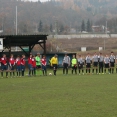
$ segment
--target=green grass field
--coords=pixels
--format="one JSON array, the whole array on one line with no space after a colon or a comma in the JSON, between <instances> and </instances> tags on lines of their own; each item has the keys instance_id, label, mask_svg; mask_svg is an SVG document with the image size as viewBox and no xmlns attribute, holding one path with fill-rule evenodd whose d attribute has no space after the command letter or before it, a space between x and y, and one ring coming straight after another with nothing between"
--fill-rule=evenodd
<instances>
[{"instance_id":1,"label":"green grass field","mask_svg":"<svg viewBox=\"0 0 117 117\"><path fill-rule=\"evenodd\" d=\"M59 71L57 76L39 76L35 77L13 78L0 78L0 117L117 117L117 74L109 75L80 75L82 76L76 75L62 75L61 71Z\"/></svg>"}]
</instances>

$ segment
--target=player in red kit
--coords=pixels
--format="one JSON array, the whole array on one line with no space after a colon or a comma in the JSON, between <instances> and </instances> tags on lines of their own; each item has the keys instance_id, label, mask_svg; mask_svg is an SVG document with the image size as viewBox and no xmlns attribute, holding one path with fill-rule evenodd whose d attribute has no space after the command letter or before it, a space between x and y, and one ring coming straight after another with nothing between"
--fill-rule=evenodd
<instances>
[{"instance_id":1,"label":"player in red kit","mask_svg":"<svg viewBox=\"0 0 117 117\"><path fill-rule=\"evenodd\" d=\"M10 77L12 77L12 74L14 78L15 76L14 68L15 64L15 60L13 56L13 55L12 53L9 60L10 72Z\"/></svg>"},{"instance_id":2,"label":"player in red kit","mask_svg":"<svg viewBox=\"0 0 117 117\"><path fill-rule=\"evenodd\" d=\"M43 55L43 58L41 60L42 67L43 75L46 75L47 77L47 71L46 66L47 64L45 55Z\"/></svg>"},{"instance_id":3,"label":"player in red kit","mask_svg":"<svg viewBox=\"0 0 117 117\"><path fill-rule=\"evenodd\" d=\"M21 60L21 66L22 76L24 76L25 68L25 62L26 64L25 59L25 55L23 53Z\"/></svg>"},{"instance_id":4,"label":"player in red kit","mask_svg":"<svg viewBox=\"0 0 117 117\"><path fill-rule=\"evenodd\" d=\"M28 59L28 64L29 72L29 76L31 76L32 66L32 55L31 53Z\"/></svg>"},{"instance_id":5,"label":"player in red kit","mask_svg":"<svg viewBox=\"0 0 117 117\"><path fill-rule=\"evenodd\" d=\"M17 78L19 76L20 78L21 66L21 60L19 54L16 59L16 66Z\"/></svg>"},{"instance_id":6,"label":"player in red kit","mask_svg":"<svg viewBox=\"0 0 117 117\"><path fill-rule=\"evenodd\" d=\"M36 61L35 56L33 56L32 61L32 75L36 76Z\"/></svg>"},{"instance_id":7,"label":"player in red kit","mask_svg":"<svg viewBox=\"0 0 117 117\"><path fill-rule=\"evenodd\" d=\"M8 68L7 59L5 54L4 53L1 59L1 76L3 79L3 71L6 71L6 76L8 79Z\"/></svg>"}]
</instances>

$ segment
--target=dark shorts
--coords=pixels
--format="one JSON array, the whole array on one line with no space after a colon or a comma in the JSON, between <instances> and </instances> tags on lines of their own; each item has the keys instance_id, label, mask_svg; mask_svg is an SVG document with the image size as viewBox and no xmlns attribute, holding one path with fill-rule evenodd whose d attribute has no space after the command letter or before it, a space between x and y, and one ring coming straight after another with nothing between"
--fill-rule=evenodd
<instances>
[{"instance_id":1,"label":"dark shorts","mask_svg":"<svg viewBox=\"0 0 117 117\"><path fill-rule=\"evenodd\" d=\"M39 69L41 68L41 65L37 65L36 68Z\"/></svg>"},{"instance_id":2,"label":"dark shorts","mask_svg":"<svg viewBox=\"0 0 117 117\"><path fill-rule=\"evenodd\" d=\"M68 64L66 63L64 63L63 66L64 69L67 69L68 68Z\"/></svg>"},{"instance_id":3,"label":"dark shorts","mask_svg":"<svg viewBox=\"0 0 117 117\"><path fill-rule=\"evenodd\" d=\"M6 65L1 65L1 69L2 71L7 70L8 70L8 66Z\"/></svg>"},{"instance_id":4,"label":"dark shorts","mask_svg":"<svg viewBox=\"0 0 117 117\"><path fill-rule=\"evenodd\" d=\"M109 63L107 64L105 64L105 68L109 68Z\"/></svg>"},{"instance_id":5,"label":"dark shorts","mask_svg":"<svg viewBox=\"0 0 117 117\"><path fill-rule=\"evenodd\" d=\"M98 62L94 62L93 65L93 67L98 67Z\"/></svg>"},{"instance_id":6,"label":"dark shorts","mask_svg":"<svg viewBox=\"0 0 117 117\"><path fill-rule=\"evenodd\" d=\"M115 63L114 62L110 62L110 67L114 67L115 65Z\"/></svg>"},{"instance_id":7,"label":"dark shorts","mask_svg":"<svg viewBox=\"0 0 117 117\"><path fill-rule=\"evenodd\" d=\"M91 68L91 63L87 63L86 68Z\"/></svg>"},{"instance_id":8,"label":"dark shorts","mask_svg":"<svg viewBox=\"0 0 117 117\"><path fill-rule=\"evenodd\" d=\"M73 71L75 69L76 70L77 69L77 65L73 65L75 66L72 66Z\"/></svg>"},{"instance_id":9,"label":"dark shorts","mask_svg":"<svg viewBox=\"0 0 117 117\"><path fill-rule=\"evenodd\" d=\"M16 71L21 71L21 65L17 66L16 67Z\"/></svg>"},{"instance_id":10,"label":"dark shorts","mask_svg":"<svg viewBox=\"0 0 117 117\"><path fill-rule=\"evenodd\" d=\"M36 71L36 67L33 67L33 71Z\"/></svg>"},{"instance_id":11,"label":"dark shorts","mask_svg":"<svg viewBox=\"0 0 117 117\"><path fill-rule=\"evenodd\" d=\"M15 68L15 66L13 65L12 66L11 64L10 69L12 72Z\"/></svg>"},{"instance_id":12,"label":"dark shorts","mask_svg":"<svg viewBox=\"0 0 117 117\"><path fill-rule=\"evenodd\" d=\"M83 69L83 64L79 64L78 67L78 69Z\"/></svg>"},{"instance_id":13,"label":"dark shorts","mask_svg":"<svg viewBox=\"0 0 117 117\"><path fill-rule=\"evenodd\" d=\"M42 65L42 70L46 70L46 66Z\"/></svg>"},{"instance_id":14,"label":"dark shorts","mask_svg":"<svg viewBox=\"0 0 117 117\"><path fill-rule=\"evenodd\" d=\"M53 64L53 69L56 70L57 70L57 64Z\"/></svg>"},{"instance_id":15,"label":"dark shorts","mask_svg":"<svg viewBox=\"0 0 117 117\"><path fill-rule=\"evenodd\" d=\"M25 71L25 65L21 65L21 71Z\"/></svg>"},{"instance_id":16,"label":"dark shorts","mask_svg":"<svg viewBox=\"0 0 117 117\"><path fill-rule=\"evenodd\" d=\"M30 70L32 70L32 64L28 64L29 71Z\"/></svg>"},{"instance_id":17,"label":"dark shorts","mask_svg":"<svg viewBox=\"0 0 117 117\"><path fill-rule=\"evenodd\" d=\"M103 62L99 62L99 68L103 68Z\"/></svg>"}]
</instances>

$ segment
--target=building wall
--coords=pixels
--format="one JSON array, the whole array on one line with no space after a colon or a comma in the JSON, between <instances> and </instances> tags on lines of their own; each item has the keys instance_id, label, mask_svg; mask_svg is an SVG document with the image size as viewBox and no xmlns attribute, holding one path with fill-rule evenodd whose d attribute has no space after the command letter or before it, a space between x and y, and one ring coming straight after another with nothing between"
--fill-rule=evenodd
<instances>
[{"instance_id":1,"label":"building wall","mask_svg":"<svg viewBox=\"0 0 117 117\"><path fill-rule=\"evenodd\" d=\"M117 38L117 34L80 34L76 35L49 35L48 38L49 39L53 38L58 39L66 39L79 38Z\"/></svg>"}]
</instances>

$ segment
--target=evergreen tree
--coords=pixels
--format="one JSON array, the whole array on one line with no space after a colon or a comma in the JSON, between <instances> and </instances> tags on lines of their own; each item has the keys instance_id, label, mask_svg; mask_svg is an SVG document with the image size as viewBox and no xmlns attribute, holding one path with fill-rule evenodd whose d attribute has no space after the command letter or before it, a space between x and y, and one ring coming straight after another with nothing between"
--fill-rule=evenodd
<instances>
[{"instance_id":1,"label":"evergreen tree","mask_svg":"<svg viewBox=\"0 0 117 117\"><path fill-rule=\"evenodd\" d=\"M90 23L91 29L91 33L92 31L93 21L91 19Z\"/></svg>"},{"instance_id":2,"label":"evergreen tree","mask_svg":"<svg viewBox=\"0 0 117 117\"><path fill-rule=\"evenodd\" d=\"M43 32L43 24L41 20L40 19L38 30L39 32Z\"/></svg>"},{"instance_id":3,"label":"evergreen tree","mask_svg":"<svg viewBox=\"0 0 117 117\"><path fill-rule=\"evenodd\" d=\"M91 24L89 19L88 18L87 25L87 32L91 32Z\"/></svg>"},{"instance_id":4,"label":"evergreen tree","mask_svg":"<svg viewBox=\"0 0 117 117\"><path fill-rule=\"evenodd\" d=\"M50 25L50 31L52 34L53 31L53 27L51 23Z\"/></svg>"},{"instance_id":5,"label":"evergreen tree","mask_svg":"<svg viewBox=\"0 0 117 117\"><path fill-rule=\"evenodd\" d=\"M81 32L84 31L85 31L85 23L83 19L82 21L81 28Z\"/></svg>"},{"instance_id":6,"label":"evergreen tree","mask_svg":"<svg viewBox=\"0 0 117 117\"><path fill-rule=\"evenodd\" d=\"M63 33L64 31L64 26L62 24L60 27L60 33Z\"/></svg>"}]
</instances>

